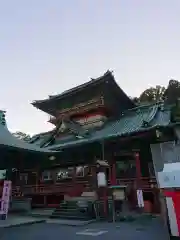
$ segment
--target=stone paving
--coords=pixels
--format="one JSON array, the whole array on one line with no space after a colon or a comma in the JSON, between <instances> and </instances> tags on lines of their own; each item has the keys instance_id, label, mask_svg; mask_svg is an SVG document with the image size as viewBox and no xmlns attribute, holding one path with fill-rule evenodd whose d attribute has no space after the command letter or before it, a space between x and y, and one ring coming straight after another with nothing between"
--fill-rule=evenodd
<instances>
[{"instance_id":1,"label":"stone paving","mask_svg":"<svg viewBox=\"0 0 180 240\"><path fill-rule=\"evenodd\" d=\"M20 215L15 214L13 215L9 215L7 219L8 220L0 220L0 228L20 226L23 225L27 225L32 224L45 222L47 223L63 225L72 226L82 226L87 225L91 223L97 221L95 220L82 221L76 220L71 220L55 219L47 218L46 214L45 213L44 217L39 215L32 217L34 216Z\"/></svg>"},{"instance_id":2,"label":"stone paving","mask_svg":"<svg viewBox=\"0 0 180 240\"><path fill-rule=\"evenodd\" d=\"M37 217L43 218L46 217L47 218L51 216L54 210L55 209L35 209L31 210L31 211L26 213L26 216Z\"/></svg>"},{"instance_id":3,"label":"stone paving","mask_svg":"<svg viewBox=\"0 0 180 240\"><path fill-rule=\"evenodd\" d=\"M17 216L11 215L13 216L7 216L9 217L5 220L0 220L0 228L16 227L17 226L26 225L38 223L42 223L46 221L45 219L39 219L31 217L21 216Z\"/></svg>"},{"instance_id":4,"label":"stone paving","mask_svg":"<svg viewBox=\"0 0 180 240\"><path fill-rule=\"evenodd\" d=\"M33 225L19 227L17 228L1 229L0 234L0 239L3 240L25 240L23 239L30 240L37 240L41 239L46 240L55 239L78 240L82 240L95 237L98 239L105 240L113 239L114 240L170 240L167 233L163 226L158 219L154 219L150 222L146 221L140 223L136 222L128 223L123 222L115 223L109 223L105 222L93 223L89 225L85 226L72 227L68 226L64 226L52 223L33 224Z\"/></svg>"},{"instance_id":5,"label":"stone paving","mask_svg":"<svg viewBox=\"0 0 180 240\"><path fill-rule=\"evenodd\" d=\"M61 219L63 220L59 219L48 219L47 218L46 223L57 224L71 226L83 226L96 222L96 220L90 220L84 221L80 220L82 221L78 220L65 220Z\"/></svg>"}]
</instances>

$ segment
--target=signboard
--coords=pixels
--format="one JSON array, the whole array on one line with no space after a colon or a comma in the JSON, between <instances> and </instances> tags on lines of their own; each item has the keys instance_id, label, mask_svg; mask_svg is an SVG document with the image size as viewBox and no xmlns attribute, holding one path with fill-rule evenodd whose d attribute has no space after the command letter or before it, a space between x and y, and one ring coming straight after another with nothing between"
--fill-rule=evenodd
<instances>
[{"instance_id":1,"label":"signboard","mask_svg":"<svg viewBox=\"0 0 180 240\"><path fill-rule=\"evenodd\" d=\"M86 129L94 127L98 127L99 125L99 127L103 125L107 118L103 113L103 115L101 114L94 114L96 115L91 115L83 117L78 119L74 119L75 122L77 122Z\"/></svg>"},{"instance_id":2,"label":"signboard","mask_svg":"<svg viewBox=\"0 0 180 240\"><path fill-rule=\"evenodd\" d=\"M138 206L140 207L144 207L144 203L143 194L142 190L137 190L137 194Z\"/></svg>"},{"instance_id":3,"label":"signboard","mask_svg":"<svg viewBox=\"0 0 180 240\"><path fill-rule=\"evenodd\" d=\"M157 174L160 187L161 188L180 188L180 170L177 169L180 169L180 163L173 163L171 164L165 164L164 168L162 172L158 172L158 174Z\"/></svg>"},{"instance_id":4,"label":"signboard","mask_svg":"<svg viewBox=\"0 0 180 240\"><path fill-rule=\"evenodd\" d=\"M121 189L121 190L118 189L113 191L114 200L124 200L125 198L125 189Z\"/></svg>"},{"instance_id":5,"label":"signboard","mask_svg":"<svg viewBox=\"0 0 180 240\"><path fill-rule=\"evenodd\" d=\"M5 215L5 220L7 217L8 212L9 208L9 204L11 192L11 181L4 181L3 190L1 202L1 208L0 213L1 215Z\"/></svg>"}]
</instances>

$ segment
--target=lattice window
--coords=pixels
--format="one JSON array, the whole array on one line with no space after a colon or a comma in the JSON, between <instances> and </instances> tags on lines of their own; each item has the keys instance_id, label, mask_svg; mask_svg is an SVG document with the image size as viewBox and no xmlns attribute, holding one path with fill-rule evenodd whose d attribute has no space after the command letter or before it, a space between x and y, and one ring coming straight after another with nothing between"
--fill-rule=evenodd
<instances>
[{"instance_id":1,"label":"lattice window","mask_svg":"<svg viewBox=\"0 0 180 240\"><path fill-rule=\"evenodd\" d=\"M61 180L65 179L72 178L74 173L73 168L74 167L70 167L66 169L61 169L57 172L56 176L57 180Z\"/></svg>"},{"instance_id":2,"label":"lattice window","mask_svg":"<svg viewBox=\"0 0 180 240\"><path fill-rule=\"evenodd\" d=\"M26 173L21 173L20 176L20 181L25 184L29 183L28 182L28 174Z\"/></svg>"},{"instance_id":3,"label":"lattice window","mask_svg":"<svg viewBox=\"0 0 180 240\"><path fill-rule=\"evenodd\" d=\"M84 176L89 174L89 167L87 166L80 166L76 167L76 177L84 177Z\"/></svg>"},{"instance_id":4,"label":"lattice window","mask_svg":"<svg viewBox=\"0 0 180 240\"><path fill-rule=\"evenodd\" d=\"M47 181L52 180L52 173L49 171L44 171L42 174L42 181Z\"/></svg>"}]
</instances>

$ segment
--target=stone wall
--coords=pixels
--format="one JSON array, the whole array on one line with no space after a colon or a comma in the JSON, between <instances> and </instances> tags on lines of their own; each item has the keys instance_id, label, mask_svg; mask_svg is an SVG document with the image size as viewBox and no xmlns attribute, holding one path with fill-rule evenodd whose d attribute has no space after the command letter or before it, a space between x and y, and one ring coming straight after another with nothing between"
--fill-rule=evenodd
<instances>
[{"instance_id":1,"label":"stone wall","mask_svg":"<svg viewBox=\"0 0 180 240\"><path fill-rule=\"evenodd\" d=\"M11 202L9 211L12 212L29 212L31 209L31 198L20 198L18 199L12 199L12 202Z\"/></svg>"}]
</instances>

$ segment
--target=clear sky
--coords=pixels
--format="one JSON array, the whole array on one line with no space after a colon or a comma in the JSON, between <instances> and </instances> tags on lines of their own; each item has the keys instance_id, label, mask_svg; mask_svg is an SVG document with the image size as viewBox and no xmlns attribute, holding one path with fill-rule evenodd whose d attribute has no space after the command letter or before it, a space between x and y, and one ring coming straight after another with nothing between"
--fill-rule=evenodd
<instances>
[{"instance_id":1,"label":"clear sky","mask_svg":"<svg viewBox=\"0 0 180 240\"><path fill-rule=\"evenodd\" d=\"M7 111L7 120L9 129L13 131L20 130L32 134L50 129L52 125L47 123L48 116L30 105L33 100L46 98L48 95L55 94L87 81L91 77L96 78L109 69L114 71L115 77L121 87L131 96L137 96L146 88L158 84L166 86L170 78L180 79L180 0L56 0L0 0L0 104L0 108Z\"/></svg>"}]
</instances>

